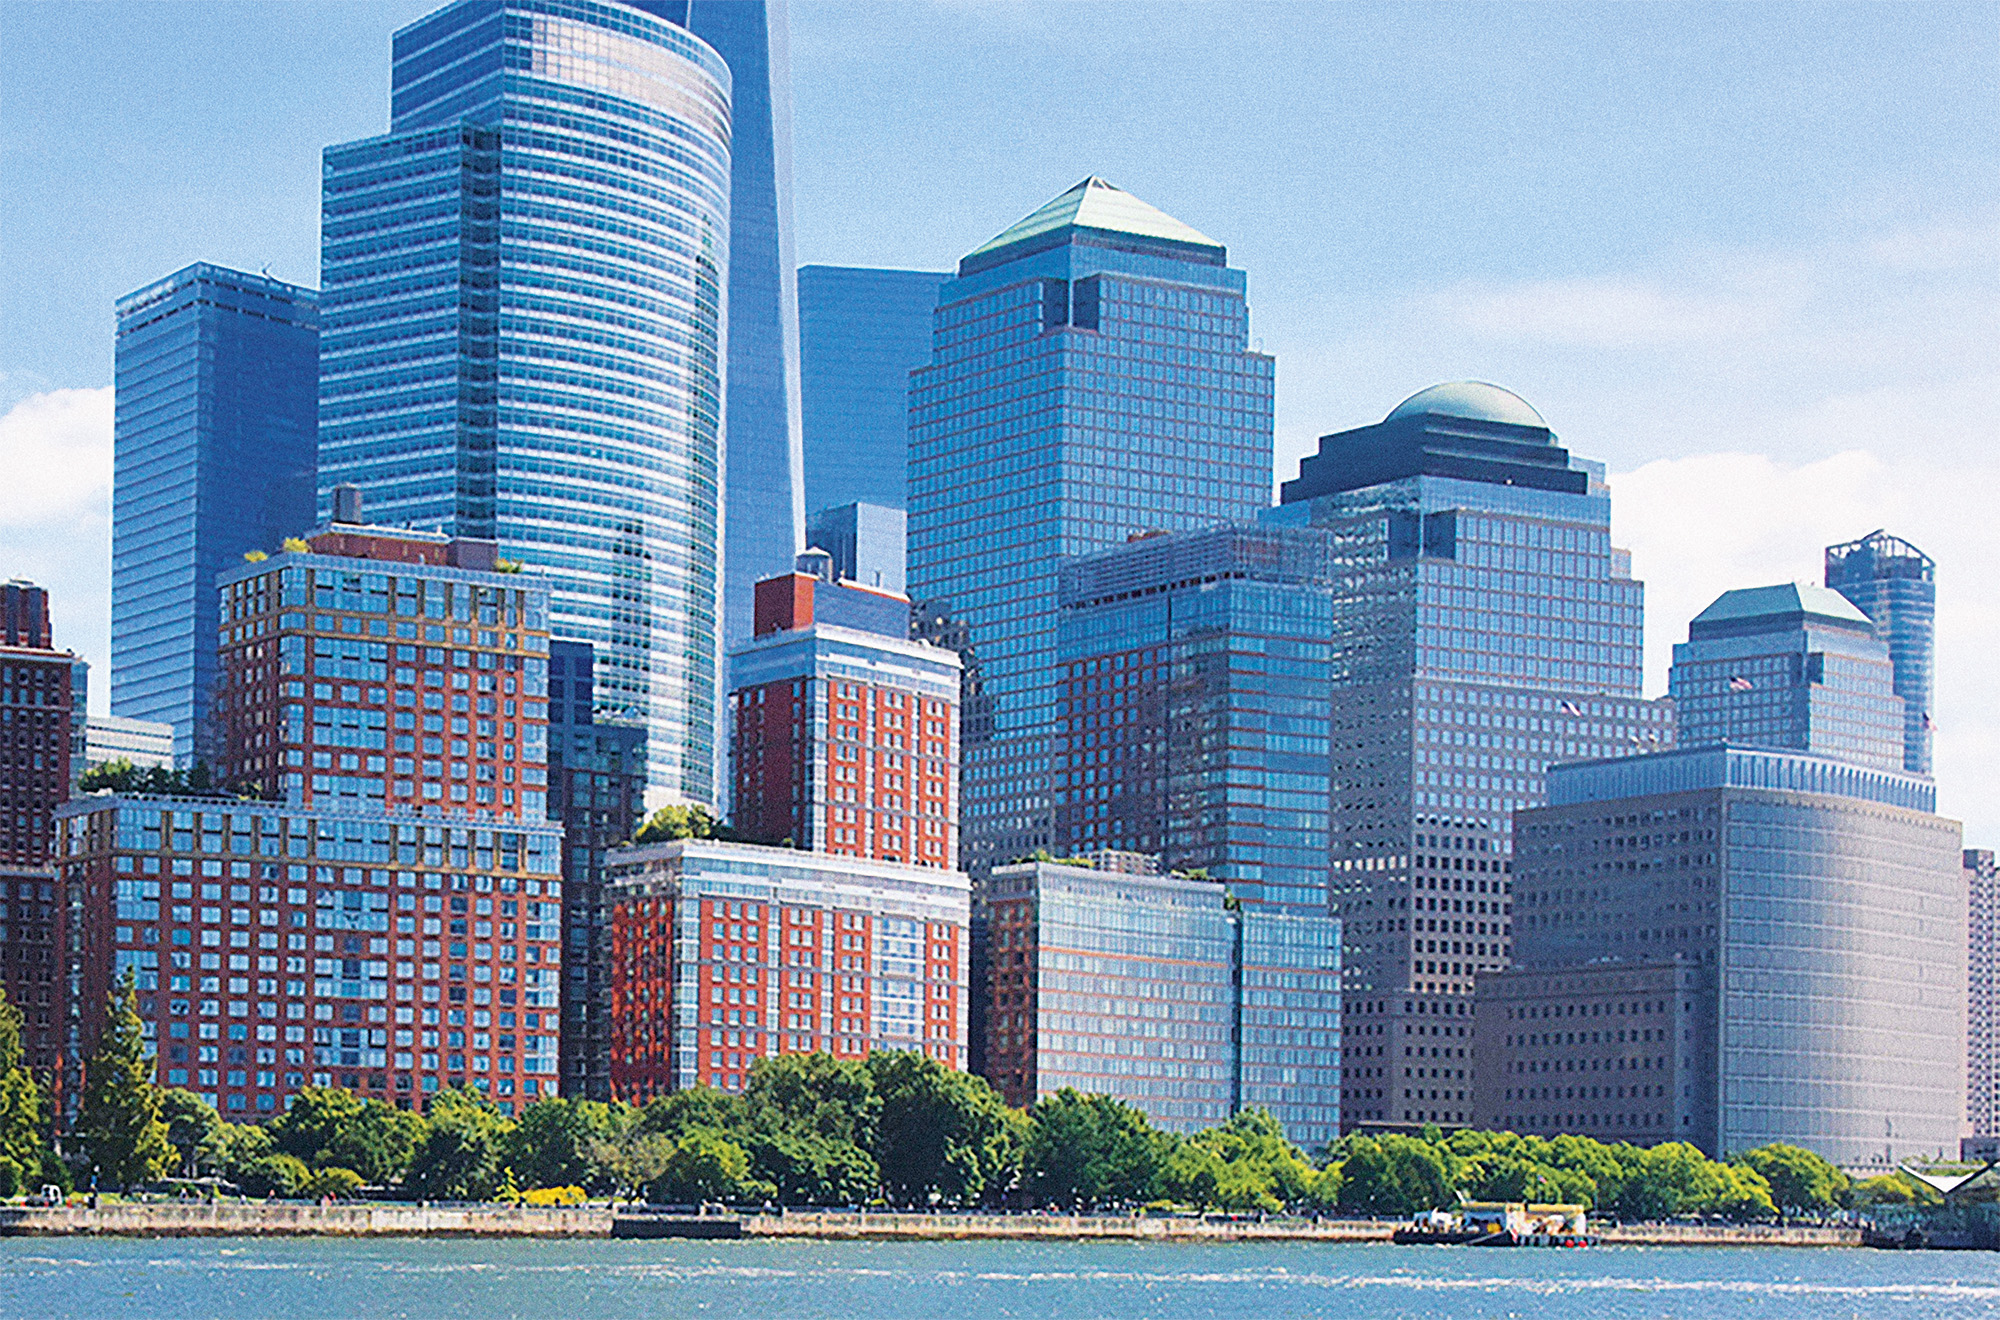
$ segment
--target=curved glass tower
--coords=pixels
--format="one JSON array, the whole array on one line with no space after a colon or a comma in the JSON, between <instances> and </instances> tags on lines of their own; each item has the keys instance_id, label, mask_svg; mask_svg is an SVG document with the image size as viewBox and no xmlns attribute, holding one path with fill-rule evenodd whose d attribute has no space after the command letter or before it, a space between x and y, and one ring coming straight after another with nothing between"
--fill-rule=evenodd
<instances>
[{"instance_id":1,"label":"curved glass tower","mask_svg":"<svg viewBox=\"0 0 2000 1320\"><path fill-rule=\"evenodd\" d=\"M503 555L548 578L554 633L595 644L598 716L648 726L650 798L710 802L715 798L724 311L730 228L731 72L717 52L683 27L625 4L575 0L460 0L395 34L391 134L328 149L324 169L320 467L322 507L339 482L362 487L369 519L499 540Z\"/></svg>"}]
</instances>

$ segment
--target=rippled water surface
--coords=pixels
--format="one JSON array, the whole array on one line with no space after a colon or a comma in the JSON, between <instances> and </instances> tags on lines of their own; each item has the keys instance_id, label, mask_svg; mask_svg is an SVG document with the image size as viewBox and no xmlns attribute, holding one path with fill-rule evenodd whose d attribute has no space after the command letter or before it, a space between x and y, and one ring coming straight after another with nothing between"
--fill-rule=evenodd
<instances>
[{"instance_id":1,"label":"rippled water surface","mask_svg":"<svg viewBox=\"0 0 2000 1320\"><path fill-rule=\"evenodd\" d=\"M291 1320L302 1317L605 1320L726 1317L898 1320L989 1317L1059 1320L1385 1318L1671 1317L1675 1320L1879 1317L2000 1317L2000 1254L1724 1248L1468 1249L1356 1245L948 1244L247 1240L102 1240L0 1239L0 1317Z\"/></svg>"}]
</instances>

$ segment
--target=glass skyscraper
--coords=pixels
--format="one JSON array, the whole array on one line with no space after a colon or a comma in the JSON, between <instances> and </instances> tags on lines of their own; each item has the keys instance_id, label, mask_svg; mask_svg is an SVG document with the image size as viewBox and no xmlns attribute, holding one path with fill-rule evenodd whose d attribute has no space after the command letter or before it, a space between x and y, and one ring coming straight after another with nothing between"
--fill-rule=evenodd
<instances>
[{"instance_id":1,"label":"glass skyscraper","mask_svg":"<svg viewBox=\"0 0 2000 1320\"><path fill-rule=\"evenodd\" d=\"M1927 775L1932 772L1932 706L1936 567L1931 559L1909 543L1879 530L1856 541L1826 548L1824 585L1839 592L1875 623L1877 632L1890 650L1895 694L1904 700L1904 770Z\"/></svg>"},{"instance_id":2,"label":"glass skyscraper","mask_svg":"<svg viewBox=\"0 0 2000 1320\"><path fill-rule=\"evenodd\" d=\"M1573 458L1525 401L1490 384L1458 383L1427 388L1399 405L1382 423L1324 437L1266 518L1273 525L1309 525L1331 533L1342 577L1331 625L1331 905L1342 919L1349 1062L1346 1121L1400 1121L1399 1061L1356 1052L1396 1049L1378 1029L1417 1021L1452 1038L1426 1090L1436 1122L1466 1122L1471 1117L1468 1005L1475 975L1508 965L1512 812L1542 801L1544 771L1554 762L1655 749L1673 739L1667 708L1640 697L1643 585L1630 578L1628 554L1610 545L1608 494L1601 465Z\"/></svg>"},{"instance_id":3,"label":"glass skyscraper","mask_svg":"<svg viewBox=\"0 0 2000 1320\"><path fill-rule=\"evenodd\" d=\"M1067 770L1060 747L1056 683L1059 561L1122 543L1135 533L1246 520L1267 504L1272 453L1272 359L1249 351L1244 274L1228 267L1224 246L1093 176L967 255L939 293L932 359L910 381L909 593L940 636L958 632L976 658L982 693L966 700L965 865L975 870L1055 844L1056 773Z\"/></svg>"},{"instance_id":4,"label":"glass skyscraper","mask_svg":"<svg viewBox=\"0 0 2000 1320\"><path fill-rule=\"evenodd\" d=\"M320 406L320 491L351 481L366 492L370 519L499 540L502 555L546 576L556 634L593 643L597 710L612 721L646 726L650 799L716 801L725 300L731 265L731 72L716 50L681 26L631 5L590 0L461 0L396 33L391 134L327 150L323 219L324 333Z\"/></svg>"},{"instance_id":5,"label":"glass skyscraper","mask_svg":"<svg viewBox=\"0 0 2000 1320\"><path fill-rule=\"evenodd\" d=\"M1071 852L1113 849L1159 854L1171 869L1206 871L1246 902L1284 905L1323 914L1327 903L1332 627L1340 570L1333 536L1322 529L1246 526L1156 536L1070 561L1061 568L1057 755L1068 765L1056 773L1058 845Z\"/></svg>"},{"instance_id":6,"label":"glass skyscraper","mask_svg":"<svg viewBox=\"0 0 2000 1320\"><path fill-rule=\"evenodd\" d=\"M902 509L906 501L910 371L930 361L933 323L940 287L951 276L937 272L819 266L805 266L798 271L801 381L806 499L809 510L859 503Z\"/></svg>"},{"instance_id":7,"label":"glass skyscraper","mask_svg":"<svg viewBox=\"0 0 2000 1320\"><path fill-rule=\"evenodd\" d=\"M726 492L724 598L725 642L731 644L751 637L755 582L789 572L802 544L805 503L798 371L800 347L791 196L792 152L787 0L629 0L635 7L684 25L721 55L732 74L730 226L726 357Z\"/></svg>"},{"instance_id":8,"label":"glass skyscraper","mask_svg":"<svg viewBox=\"0 0 2000 1320\"><path fill-rule=\"evenodd\" d=\"M173 726L175 761L213 760L216 749L210 715L217 670L217 574L251 550L275 551L283 538L308 531L314 520L319 312L315 292L263 276L197 263L124 297L117 302L113 520L111 713Z\"/></svg>"},{"instance_id":9,"label":"glass skyscraper","mask_svg":"<svg viewBox=\"0 0 2000 1320\"><path fill-rule=\"evenodd\" d=\"M1900 769L1905 767L1904 701L1894 690L1890 653L1867 616L1837 592L1803 583L1727 591L1689 623L1689 641L1675 646L1670 681L1681 745L1694 746L1729 741L1809 751L1861 764Z\"/></svg>"}]
</instances>

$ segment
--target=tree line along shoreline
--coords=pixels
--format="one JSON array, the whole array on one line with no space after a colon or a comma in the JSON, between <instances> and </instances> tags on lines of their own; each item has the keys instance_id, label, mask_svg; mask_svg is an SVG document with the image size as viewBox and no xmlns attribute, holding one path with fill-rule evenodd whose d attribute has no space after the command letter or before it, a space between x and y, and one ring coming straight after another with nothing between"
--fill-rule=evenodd
<instances>
[{"instance_id":1,"label":"tree line along shoreline","mask_svg":"<svg viewBox=\"0 0 2000 1320\"><path fill-rule=\"evenodd\" d=\"M0 1198L55 1187L115 1194L145 1187L212 1196L225 1188L246 1197L572 1205L590 1200L679 1205L1193 1211L1396 1219L1473 1200L1581 1203L1600 1216L1641 1223L1694 1215L1743 1222L1822 1217L1875 1206L1936 1203L1935 1189L1897 1173L1856 1181L1813 1152L1780 1143L1717 1161L1685 1142L1643 1147L1573 1135L1546 1137L1473 1130L1346 1136L1312 1156L1290 1143L1269 1113L1255 1108L1191 1135L1168 1132L1116 1097L1063 1090L1023 1109L1010 1108L984 1079L912 1052L880 1052L858 1061L804 1053L760 1059L740 1095L696 1087L637 1104L548 1097L509 1118L472 1088L437 1092L421 1113L331 1087L298 1091L285 1112L265 1124L229 1122L192 1091L158 1086L129 976L111 993L105 1035L90 1061L75 1127L56 1141L49 1098L22 1062L20 1011L0 993Z\"/></svg>"}]
</instances>

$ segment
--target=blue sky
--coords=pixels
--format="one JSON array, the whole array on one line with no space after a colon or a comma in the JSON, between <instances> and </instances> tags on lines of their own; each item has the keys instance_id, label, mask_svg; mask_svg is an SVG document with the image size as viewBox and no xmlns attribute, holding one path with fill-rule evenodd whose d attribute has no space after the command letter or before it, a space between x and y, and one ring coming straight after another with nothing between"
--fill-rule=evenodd
<instances>
[{"instance_id":1,"label":"blue sky","mask_svg":"<svg viewBox=\"0 0 2000 1320\"><path fill-rule=\"evenodd\" d=\"M1619 531L1649 588L1649 691L1662 685L1667 645L1720 589L1817 574L1819 546L1887 524L1941 561L1940 785L1944 808L1969 820L1969 843L2000 843L2000 594L1982 583L2000 444L1992 402L2000 378L2000 5L833 3L795 0L792 13L798 254L803 262L941 267L1081 177L1096 172L1225 242L1250 279L1254 333L1278 359L1280 477L1321 433L1376 420L1406 394L1442 378L1491 378L1527 396L1574 450L1612 465ZM0 27L0 459L48 479L0 519L0 569L74 584L72 633L89 654L101 649L102 475L113 298L196 258L316 281L318 150L386 128L388 35L429 3L7 3Z\"/></svg>"}]
</instances>

